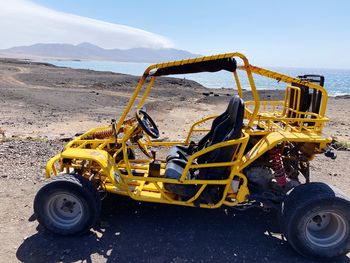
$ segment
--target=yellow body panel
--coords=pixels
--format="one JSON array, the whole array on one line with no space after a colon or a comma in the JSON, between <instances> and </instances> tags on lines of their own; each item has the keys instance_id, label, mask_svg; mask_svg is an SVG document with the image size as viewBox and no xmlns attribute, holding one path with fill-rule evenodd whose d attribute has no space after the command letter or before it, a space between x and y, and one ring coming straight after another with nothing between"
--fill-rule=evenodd
<instances>
[{"instance_id":1,"label":"yellow body panel","mask_svg":"<svg viewBox=\"0 0 350 263\"><path fill-rule=\"evenodd\" d=\"M278 144L282 142L303 142L316 143L320 145L320 148L324 148L326 144L331 142L333 140L330 138L321 137L319 134L313 133L285 132L281 131L279 132L272 132L265 136L257 143L255 145L248 153L243 156L241 162L240 169L243 169L253 162L255 160L271 149L272 149Z\"/></svg>"},{"instance_id":2,"label":"yellow body panel","mask_svg":"<svg viewBox=\"0 0 350 263\"><path fill-rule=\"evenodd\" d=\"M46 177L50 177L51 171L53 168L55 161L65 159L72 159L87 160L96 162L101 168L111 181L113 183L115 182L114 175L116 165L113 159L106 151L102 150L88 149L84 149L68 148L61 153L57 155L48 162L46 169Z\"/></svg>"}]
</instances>

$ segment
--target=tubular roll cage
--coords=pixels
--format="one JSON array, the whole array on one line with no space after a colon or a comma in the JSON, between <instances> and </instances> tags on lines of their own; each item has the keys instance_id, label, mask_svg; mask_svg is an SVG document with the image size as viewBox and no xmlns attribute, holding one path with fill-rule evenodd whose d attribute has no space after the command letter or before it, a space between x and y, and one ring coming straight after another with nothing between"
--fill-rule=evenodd
<instances>
[{"instance_id":1,"label":"tubular roll cage","mask_svg":"<svg viewBox=\"0 0 350 263\"><path fill-rule=\"evenodd\" d=\"M250 65L247 58L241 53L236 52L234 53L229 53L183 60L156 64L150 66L146 69L137 86L129 102L119 120L116 129L118 130L122 125L127 115L132 107L148 76L152 76L151 80L144 93L137 107L137 109L142 107L157 77L150 74L151 71L155 69L161 69L175 66L179 66L201 62L229 58L239 58L243 61L243 66L238 66L237 69L246 72L254 101L254 108L252 112L248 110L249 121L248 125L249 127L253 126L254 121L258 120L259 114L260 104L266 105L270 102L260 101L259 94L258 94L253 76L253 73L259 75L287 83L292 84L299 84L320 91L322 94L322 101L320 107L319 117L324 117L328 98L328 95L325 89L320 85L297 78L292 77L269 70ZM237 71L236 69L234 72L234 77L239 96L243 99L243 92ZM299 114L305 114L305 112L300 112L299 109L293 109ZM283 102L273 102L279 104ZM297 120L300 121L306 120L303 117L303 120ZM292 121L296 121L294 117ZM315 120L316 122L320 120Z\"/></svg>"},{"instance_id":2,"label":"tubular roll cage","mask_svg":"<svg viewBox=\"0 0 350 263\"><path fill-rule=\"evenodd\" d=\"M95 128L80 136L68 143L64 151L51 159L48 163L46 169L46 177L50 177L52 173L57 175L59 170L68 172L75 166L63 160L76 160L75 167L82 167L85 159L90 164L84 169L93 168L99 169L99 177L105 191L129 196L136 200L192 206L208 185L224 185L223 196L217 204L200 204L200 207L213 208L223 205L233 206L247 200L249 193L246 176L241 171L255 160L278 144L285 141L300 142L310 142L318 145L318 149L323 149L330 139L322 137L321 133L324 123L329 120L324 116L328 97L326 90L321 86L314 83L250 65L247 58L242 53L229 53L151 65L145 70L115 128L119 136L122 132L124 137L111 136L104 139L91 139L91 136L97 132L109 130L110 126ZM136 123L126 119L148 77L151 78L136 108L140 109L144 104L157 77L152 71L161 69L231 58L240 58L244 64L236 69L246 72L254 101L245 101L245 124L240 138L215 144L197 152L190 157L182 175L179 180L160 177L148 177L148 169L150 160L141 159L129 160L128 149L136 148L136 145L128 145L127 141L140 129ZM261 101L253 78L253 73L259 75L287 83L284 101ZM188 180L184 178L190 169L200 169L210 167L227 167L232 168L229 177L223 180ZM219 148L228 146L237 148L231 162L196 164L192 163L197 157ZM322 94L319 111L315 113L300 110L301 88L296 86L304 86L316 90ZM162 147L168 147L178 144L189 145L192 133L209 131L197 127L217 117L213 115L196 122L191 127L185 141L153 141L146 135L145 146ZM198 185L198 191L194 196L185 201L177 200L162 187L164 183L191 185ZM243 99L243 91L237 70L232 70L239 96ZM246 152L246 147L250 136L260 136L259 142ZM115 143L121 146L112 156L108 152ZM231 183L237 179L240 183L238 191L234 192ZM164 174L166 162L162 159L161 168L161 174ZM122 154L123 159L116 163L117 154ZM133 173L141 172L142 177ZM60 167L56 168L57 161Z\"/></svg>"}]
</instances>

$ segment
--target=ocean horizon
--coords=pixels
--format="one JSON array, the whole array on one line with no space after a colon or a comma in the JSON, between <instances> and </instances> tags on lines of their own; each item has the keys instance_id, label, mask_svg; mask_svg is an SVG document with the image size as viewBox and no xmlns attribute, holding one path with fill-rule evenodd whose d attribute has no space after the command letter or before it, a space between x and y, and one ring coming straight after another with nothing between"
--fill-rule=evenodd
<instances>
[{"instance_id":1,"label":"ocean horizon","mask_svg":"<svg viewBox=\"0 0 350 263\"><path fill-rule=\"evenodd\" d=\"M346 69L328 69L306 68L276 67L266 67L266 68L277 72L286 74L291 76L295 76L307 74L319 74L325 76L325 88L330 96L350 95L350 70ZM44 61L57 66L79 69L87 69L101 71L109 71L119 73L141 76L145 70L151 63L118 62L112 61L71 60L46 60ZM224 71L212 73L203 73L180 75L171 75L171 77L184 78L196 81L197 82L208 88L235 88L235 83L232 73ZM258 89L284 89L285 85L274 80L265 78L258 75L254 75L255 82ZM243 72L239 72L242 88L249 89L249 85L248 80Z\"/></svg>"}]
</instances>

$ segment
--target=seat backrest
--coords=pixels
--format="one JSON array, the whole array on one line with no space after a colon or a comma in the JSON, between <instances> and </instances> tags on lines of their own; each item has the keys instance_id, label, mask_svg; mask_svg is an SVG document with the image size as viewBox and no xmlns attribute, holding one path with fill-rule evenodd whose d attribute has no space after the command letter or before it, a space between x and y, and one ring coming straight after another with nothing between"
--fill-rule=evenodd
<instances>
[{"instance_id":1,"label":"seat backrest","mask_svg":"<svg viewBox=\"0 0 350 263\"><path fill-rule=\"evenodd\" d=\"M215 129L227 118L230 112L231 112L234 105L234 101L235 97L234 97L230 99L228 106L224 113L223 113L214 119L211 126L210 130L198 143L198 147L197 145L196 151L198 151L202 149L208 145L211 141L212 140Z\"/></svg>"},{"instance_id":2,"label":"seat backrest","mask_svg":"<svg viewBox=\"0 0 350 263\"><path fill-rule=\"evenodd\" d=\"M242 129L243 124L244 112L244 103L242 99L236 96L232 99L234 100L233 105L229 114L224 121L217 126L214 131L212 141L211 139L210 146L220 142L236 139L240 137ZM228 146L226 147L222 147L203 155L198 158L198 163L230 162L237 147L233 146ZM222 179L228 176L229 169L226 167L212 167L200 169L198 176L198 179Z\"/></svg>"}]
</instances>

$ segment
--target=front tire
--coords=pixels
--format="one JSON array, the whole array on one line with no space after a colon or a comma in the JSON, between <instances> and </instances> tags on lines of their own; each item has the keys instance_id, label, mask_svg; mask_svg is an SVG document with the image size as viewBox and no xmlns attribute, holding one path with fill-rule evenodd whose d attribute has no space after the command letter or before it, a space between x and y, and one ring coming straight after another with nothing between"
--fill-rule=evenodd
<instances>
[{"instance_id":1,"label":"front tire","mask_svg":"<svg viewBox=\"0 0 350 263\"><path fill-rule=\"evenodd\" d=\"M287 194L285 199L282 204L281 215L281 229L291 246L298 252L304 256L314 259L323 260L331 260L350 252L350 202L348 198L336 188L328 186L327 184L314 182L297 186Z\"/></svg>"},{"instance_id":2,"label":"front tire","mask_svg":"<svg viewBox=\"0 0 350 263\"><path fill-rule=\"evenodd\" d=\"M101 206L101 202L99 194L95 187L91 182L79 175L75 174L63 174L52 177L38 192L34 201L34 212L39 223L51 232L61 235L77 235L86 232L95 225L99 217Z\"/></svg>"}]
</instances>

